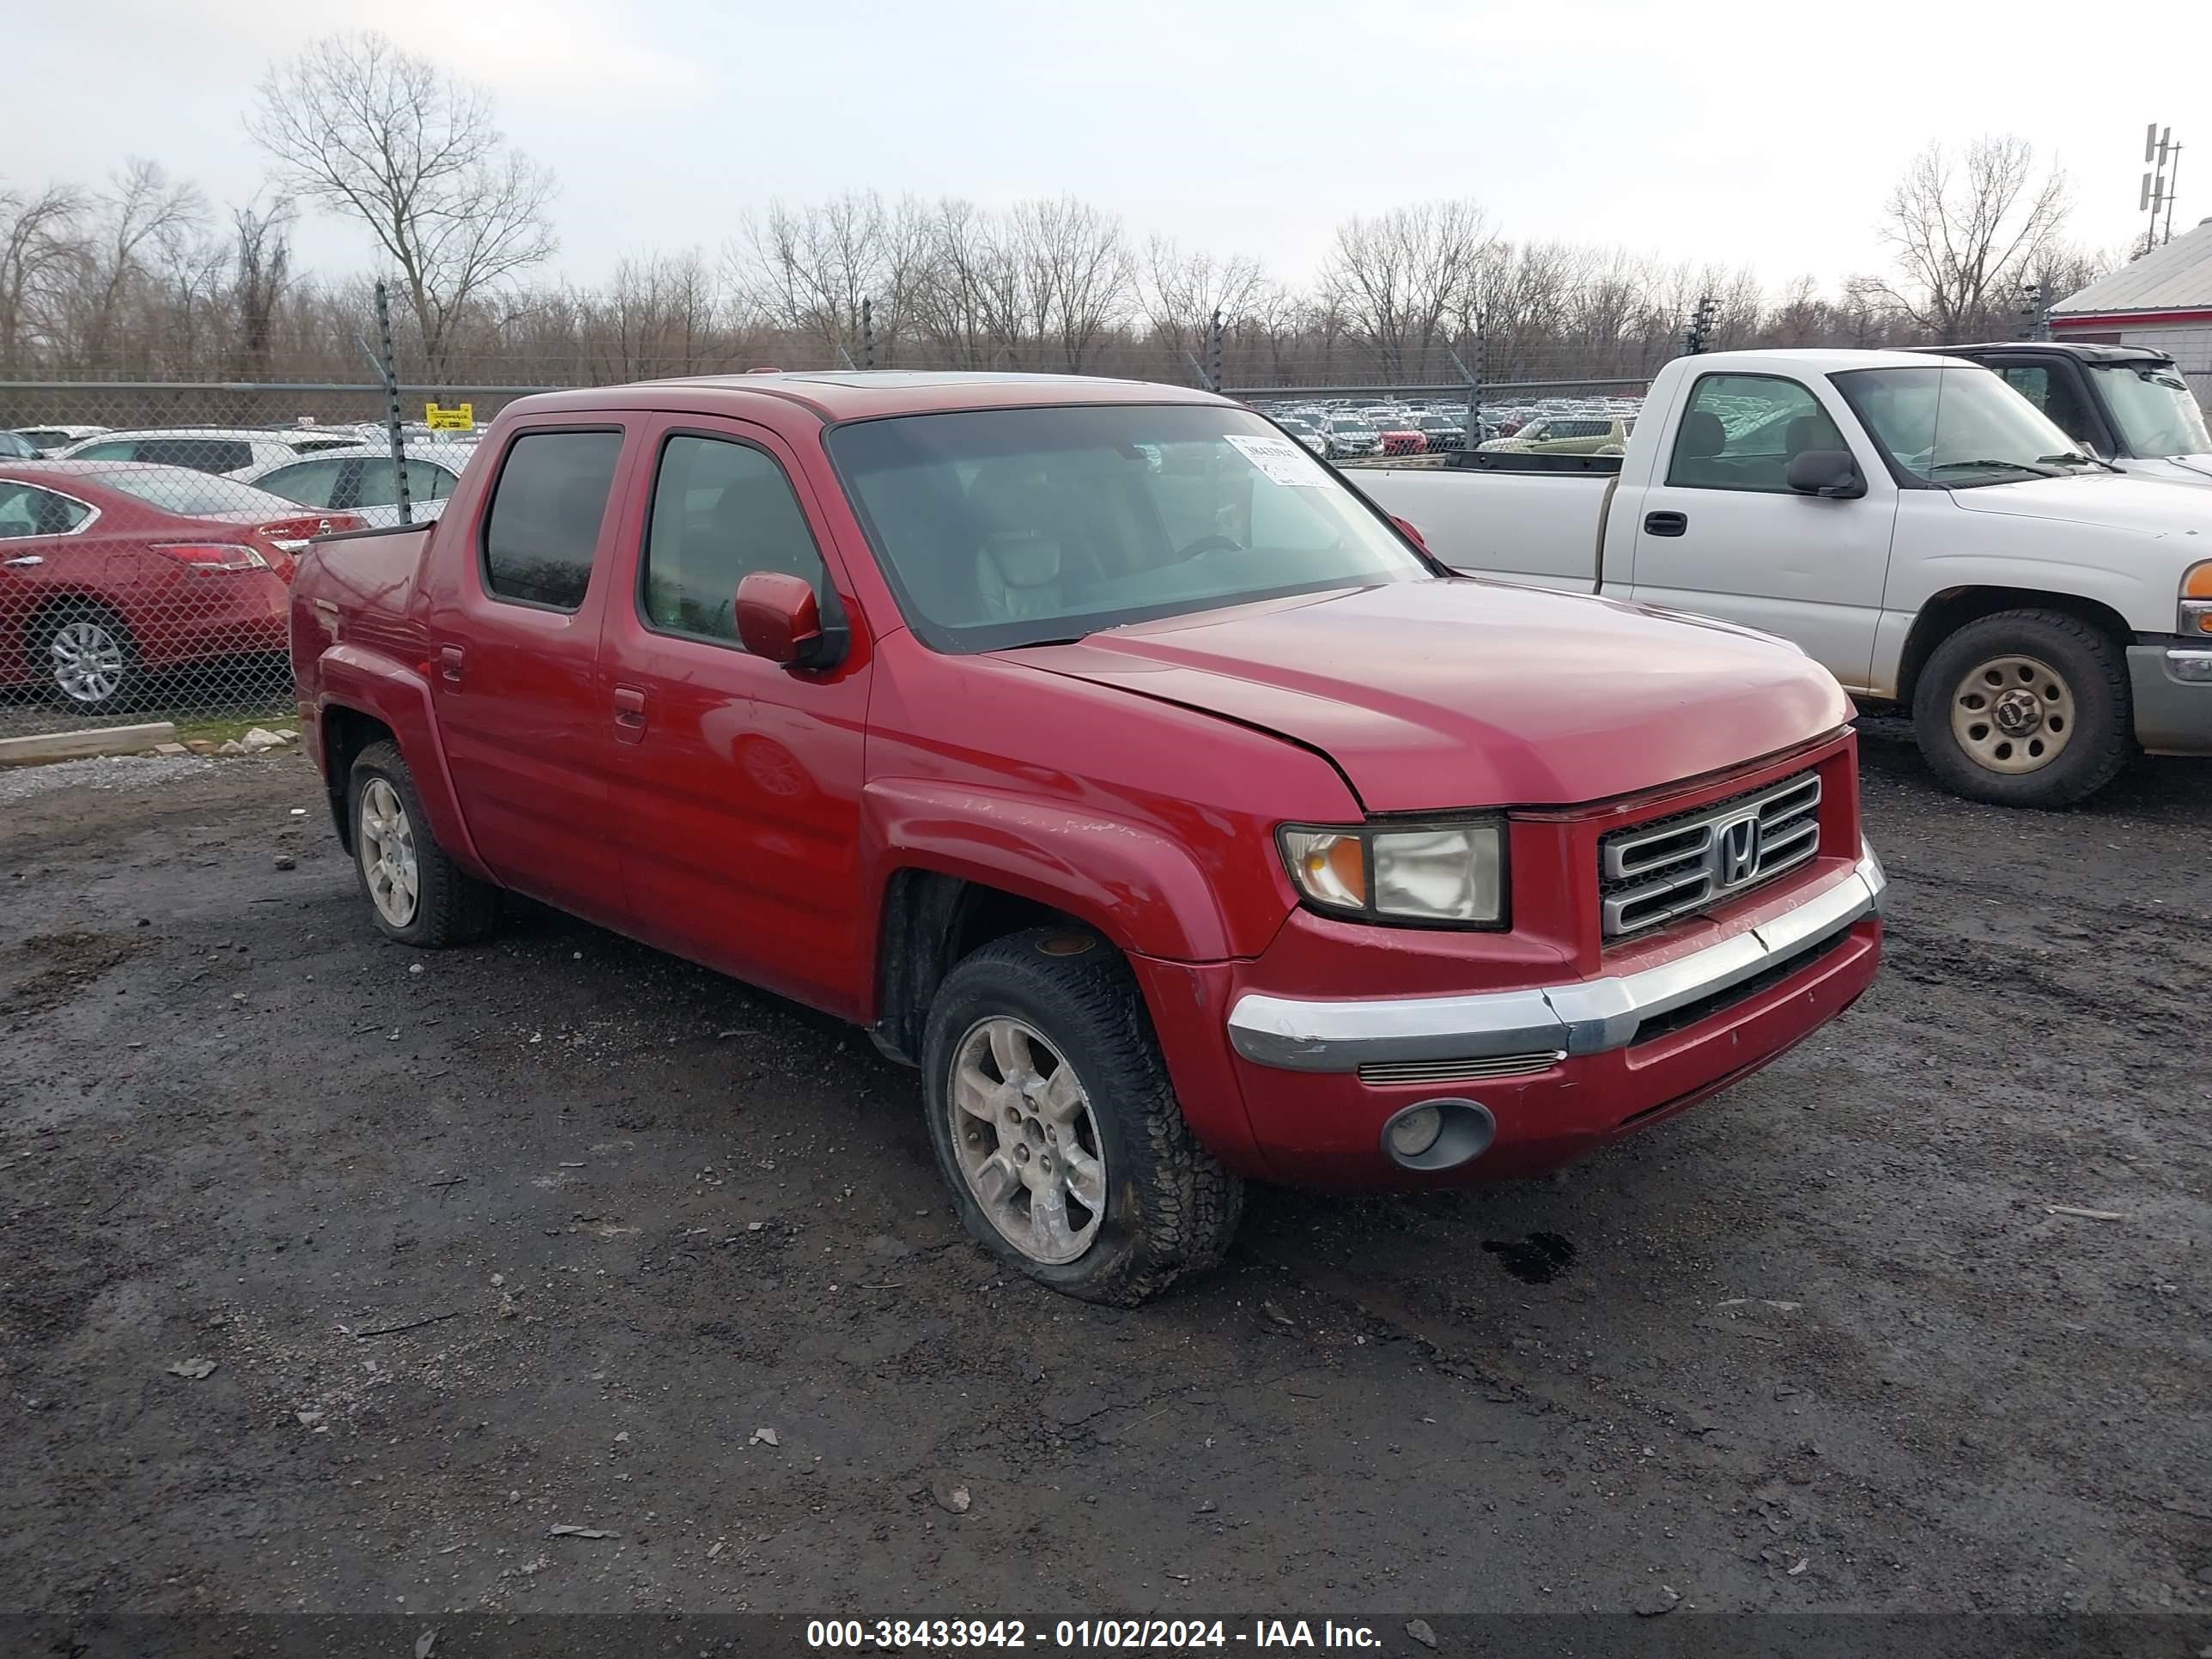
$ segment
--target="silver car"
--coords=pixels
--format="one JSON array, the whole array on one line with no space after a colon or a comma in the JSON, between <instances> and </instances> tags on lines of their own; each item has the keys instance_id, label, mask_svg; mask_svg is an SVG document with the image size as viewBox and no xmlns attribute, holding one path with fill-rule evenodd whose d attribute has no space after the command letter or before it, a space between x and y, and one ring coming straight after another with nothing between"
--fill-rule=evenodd
<instances>
[{"instance_id":1,"label":"silver car","mask_svg":"<svg viewBox=\"0 0 2212 1659\"><path fill-rule=\"evenodd\" d=\"M360 444L265 465L247 475L255 486L308 506L357 513L371 527L386 527L399 523L396 477L388 444ZM427 444L405 448L405 472L412 523L424 523L440 516L474 449L471 445Z\"/></svg>"}]
</instances>

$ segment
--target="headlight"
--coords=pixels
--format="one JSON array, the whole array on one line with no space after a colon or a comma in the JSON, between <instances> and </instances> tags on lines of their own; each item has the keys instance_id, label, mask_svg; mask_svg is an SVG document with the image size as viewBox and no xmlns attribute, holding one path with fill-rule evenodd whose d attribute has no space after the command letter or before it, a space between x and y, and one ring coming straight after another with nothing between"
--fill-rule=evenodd
<instances>
[{"instance_id":1,"label":"headlight","mask_svg":"<svg viewBox=\"0 0 2212 1659\"><path fill-rule=\"evenodd\" d=\"M2212 561L2197 564L2185 574L2180 589L2179 631L2184 635L2196 636L2212 635Z\"/></svg>"},{"instance_id":2,"label":"headlight","mask_svg":"<svg viewBox=\"0 0 2212 1659\"><path fill-rule=\"evenodd\" d=\"M1418 825L1343 827L1286 827L1279 833L1283 854L1293 882L1307 900L1321 909L1376 920L1495 927L1504 919L1504 830L1502 820L1494 817Z\"/></svg>"}]
</instances>

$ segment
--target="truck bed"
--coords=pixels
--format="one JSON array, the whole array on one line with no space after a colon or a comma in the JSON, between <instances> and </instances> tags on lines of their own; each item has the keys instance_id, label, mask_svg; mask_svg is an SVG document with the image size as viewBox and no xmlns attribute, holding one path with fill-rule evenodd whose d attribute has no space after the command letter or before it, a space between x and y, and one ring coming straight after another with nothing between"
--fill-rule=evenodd
<instances>
[{"instance_id":1,"label":"truck bed","mask_svg":"<svg viewBox=\"0 0 2212 1659\"><path fill-rule=\"evenodd\" d=\"M1505 466L1369 465L1345 476L1381 508L1415 526L1435 555L1460 570L1560 591L1587 593L1598 590L1601 534L1608 498L1618 483L1620 458L1492 454L1482 460L1574 464Z\"/></svg>"}]
</instances>

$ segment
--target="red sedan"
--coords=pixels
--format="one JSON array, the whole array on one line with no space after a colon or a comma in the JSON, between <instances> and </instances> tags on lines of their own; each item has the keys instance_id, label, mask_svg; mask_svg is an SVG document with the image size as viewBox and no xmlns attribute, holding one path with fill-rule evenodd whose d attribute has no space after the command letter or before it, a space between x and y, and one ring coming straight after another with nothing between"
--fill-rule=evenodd
<instances>
[{"instance_id":1,"label":"red sedan","mask_svg":"<svg viewBox=\"0 0 2212 1659\"><path fill-rule=\"evenodd\" d=\"M296 552L313 535L362 526L358 514L318 513L248 485L175 466L115 462L0 461L0 685L40 686L82 711L129 706L150 675L216 660L281 654L287 647L287 592Z\"/></svg>"}]
</instances>

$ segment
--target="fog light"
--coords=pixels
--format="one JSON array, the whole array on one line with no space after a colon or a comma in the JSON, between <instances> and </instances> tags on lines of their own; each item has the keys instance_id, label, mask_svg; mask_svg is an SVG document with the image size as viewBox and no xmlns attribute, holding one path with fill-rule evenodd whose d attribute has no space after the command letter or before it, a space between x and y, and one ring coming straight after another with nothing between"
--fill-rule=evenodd
<instances>
[{"instance_id":1,"label":"fog light","mask_svg":"<svg viewBox=\"0 0 2212 1659\"><path fill-rule=\"evenodd\" d=\"M2176 679L2187 683L2198 684L2212 683L2212 652L2176 650L2167 652L2166 660L2169 671Z\"/></svg>"},{"instance_id":2,"label":"fog light","mask_svg":"<svg viewBox=\"0 0 2212 1659\"><path fill-rule=\"evenodd\" d=\"M1434 1146L1441 1132L1443 1120L1438 1108L1432 1104L1422 1104L1401 1112L1390 1121L1386 1132L1389 1151L1401 1160L1419 1158Z\"/></svg>"}]
</instances>

